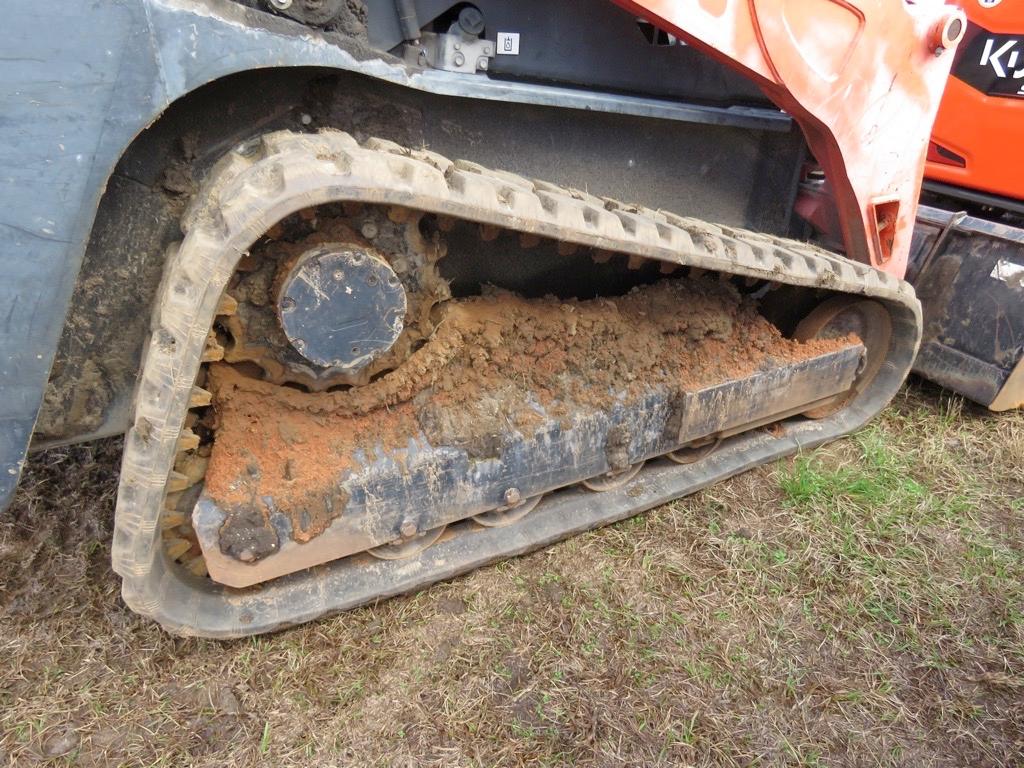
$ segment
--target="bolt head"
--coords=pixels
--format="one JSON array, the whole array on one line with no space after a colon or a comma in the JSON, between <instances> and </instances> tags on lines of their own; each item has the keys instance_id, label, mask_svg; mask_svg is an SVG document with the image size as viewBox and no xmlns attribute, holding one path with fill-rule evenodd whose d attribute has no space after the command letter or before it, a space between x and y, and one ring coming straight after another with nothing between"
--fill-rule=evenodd
<instances>
[{"instance_id":1,"label":"bolt head","mask_svg":"<svg viewBox=\"0 0 1024 768\"><path fill-rule=\"evenodd\" d=\"M461 53L456 53L454 57L454 62L456 66L462 66L465 62L465 56Z\"/></svg>"},{"instance_id":2,"label":"bolt head","mask_svg":"<svg viewBox=\"0 0 1024 768\"><path fill-rule=\"evenodd\" d=\"M408 518L402 522L399 531L403 538L411 538L416 535L418 531L418 527L415 520Z\"/></svg>"},{"instance_id":3,"label":"bolt head","mask_svg":"<svg viewBox=\"0 0 1024 768\"><path fill-rule=\"evenodd\" d=\"M519 503L523 499L520 492L517 488L513 487L506 490L504 494L504 500L507 505L514 505Z\"/></svg>"},{"instance_id":4,"label":"bolt head","mask_svg":"<svg viewBox=\"0 0 1024 768\"><path fill-rule=\"evenodd\" d=\"M361 234L367 239L373 240L379 234L377 224L371 221L367 221L362 225Z\"/></svg>"},{"instance_id":5,"label":"bolt head","mask_svg":"<svg viewBox=\"0 0 1024 768\"><path fill-rule=\"evenodd\" d=\"M278 10L286 10L292 6L292 0L269 0L271 6Z\"/></svg>"}]
</instances>

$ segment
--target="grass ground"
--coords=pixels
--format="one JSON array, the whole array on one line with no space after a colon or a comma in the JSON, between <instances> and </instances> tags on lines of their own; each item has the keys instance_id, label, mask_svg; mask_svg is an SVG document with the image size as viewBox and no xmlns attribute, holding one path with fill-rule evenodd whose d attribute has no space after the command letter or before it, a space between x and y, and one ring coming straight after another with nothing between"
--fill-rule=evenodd
<instances>
[{"instance_id":1,"label":"grass ground","mask_svg":"<svg viewBox=\"0 0 1024 768\"><path fill-rule=\"evenodd\" d=\"M874 424L844 442L749 473L651 513L419 593L266 638L225 643L172 638L122 607L107 551L120 445L118 441L36 454L12 509L0 517L0 764L107 765L587 765L1024 765L1024 414L994 416L946 395L911 385Z\"/></svg>"}]
</instances>

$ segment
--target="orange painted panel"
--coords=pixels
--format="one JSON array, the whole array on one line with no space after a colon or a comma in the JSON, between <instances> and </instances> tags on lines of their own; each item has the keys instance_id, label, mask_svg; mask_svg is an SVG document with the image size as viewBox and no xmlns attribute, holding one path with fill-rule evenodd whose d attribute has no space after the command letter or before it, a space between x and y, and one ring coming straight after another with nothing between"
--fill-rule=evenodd
<instances>
[{"instance_id":1,"label":"orange painted panel","mask_svg":"<svg viewBox=\"0 0 1024 768\"><path fill-rule=\"evenodd\" d=\"M613 0L618 4L700 49L757 82L769 98L795 118L830 183L835 198L847 255L900 276L904 275L928 143L928 136L964 23L962 12L940 0L807 0Z\"/></svg>"}]
</instances>

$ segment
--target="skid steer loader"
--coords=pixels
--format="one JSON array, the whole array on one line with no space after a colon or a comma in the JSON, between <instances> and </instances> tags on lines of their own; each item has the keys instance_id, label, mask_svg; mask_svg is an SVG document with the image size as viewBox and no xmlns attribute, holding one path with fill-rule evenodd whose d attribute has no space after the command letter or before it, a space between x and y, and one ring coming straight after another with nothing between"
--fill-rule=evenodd
<instances>
[{"instance_id":1,"label":"skid steer loader","mask_svg":"<svg viewBox=\"0 0 1024 768\"><path fill-rule=\"evenodd\" d=\"M2 267L0 504L9 502L27 449L126 432L111 554L128 606L175 632L221 638L267 632L410 590L643 511L779 456L847 434L885 407L910 370L922 334L921 306L904 280L931 126L966 18L938 0L615 0L476 0L131 0L104 4L14 2L5 8L0 253ZM833 209L840 255L801 240L804 169L813 158Z\"/></svg>"}]
</instances>

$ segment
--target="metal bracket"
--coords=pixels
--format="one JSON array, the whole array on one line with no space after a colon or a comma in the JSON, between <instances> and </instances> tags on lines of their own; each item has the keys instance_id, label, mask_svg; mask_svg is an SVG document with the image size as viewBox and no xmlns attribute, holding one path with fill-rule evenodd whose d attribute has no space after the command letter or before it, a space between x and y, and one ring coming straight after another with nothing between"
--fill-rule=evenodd
<instances>
[{"instance_id":1,"label":"metal bracket","mask_svg":"<svg viewBox=\"0 0 1024 768\"><path fill-rule=\"evenodd\" d=\"M495 56L495 43L487 39L469 36L462 33L459 25L453 25L447 34L423 33L418 53L419 65L448 71L473 74L479 71L486 71L489 67L489 60Z\"/></svg>"},{"instance_id":2,"label":"metal bracket","mask_svg":"<svg viewBox=\"0 0 1024 768\"><path fill-rule=\"evenodd\" d=\"M966 211L949 213L948 219L942 226L925 256L916 265L908 265L906 280L912 282L927 271L935 257L940 252L951 233L957 229L961 223L968 215Z\"/></svg>"}]
</instances>

